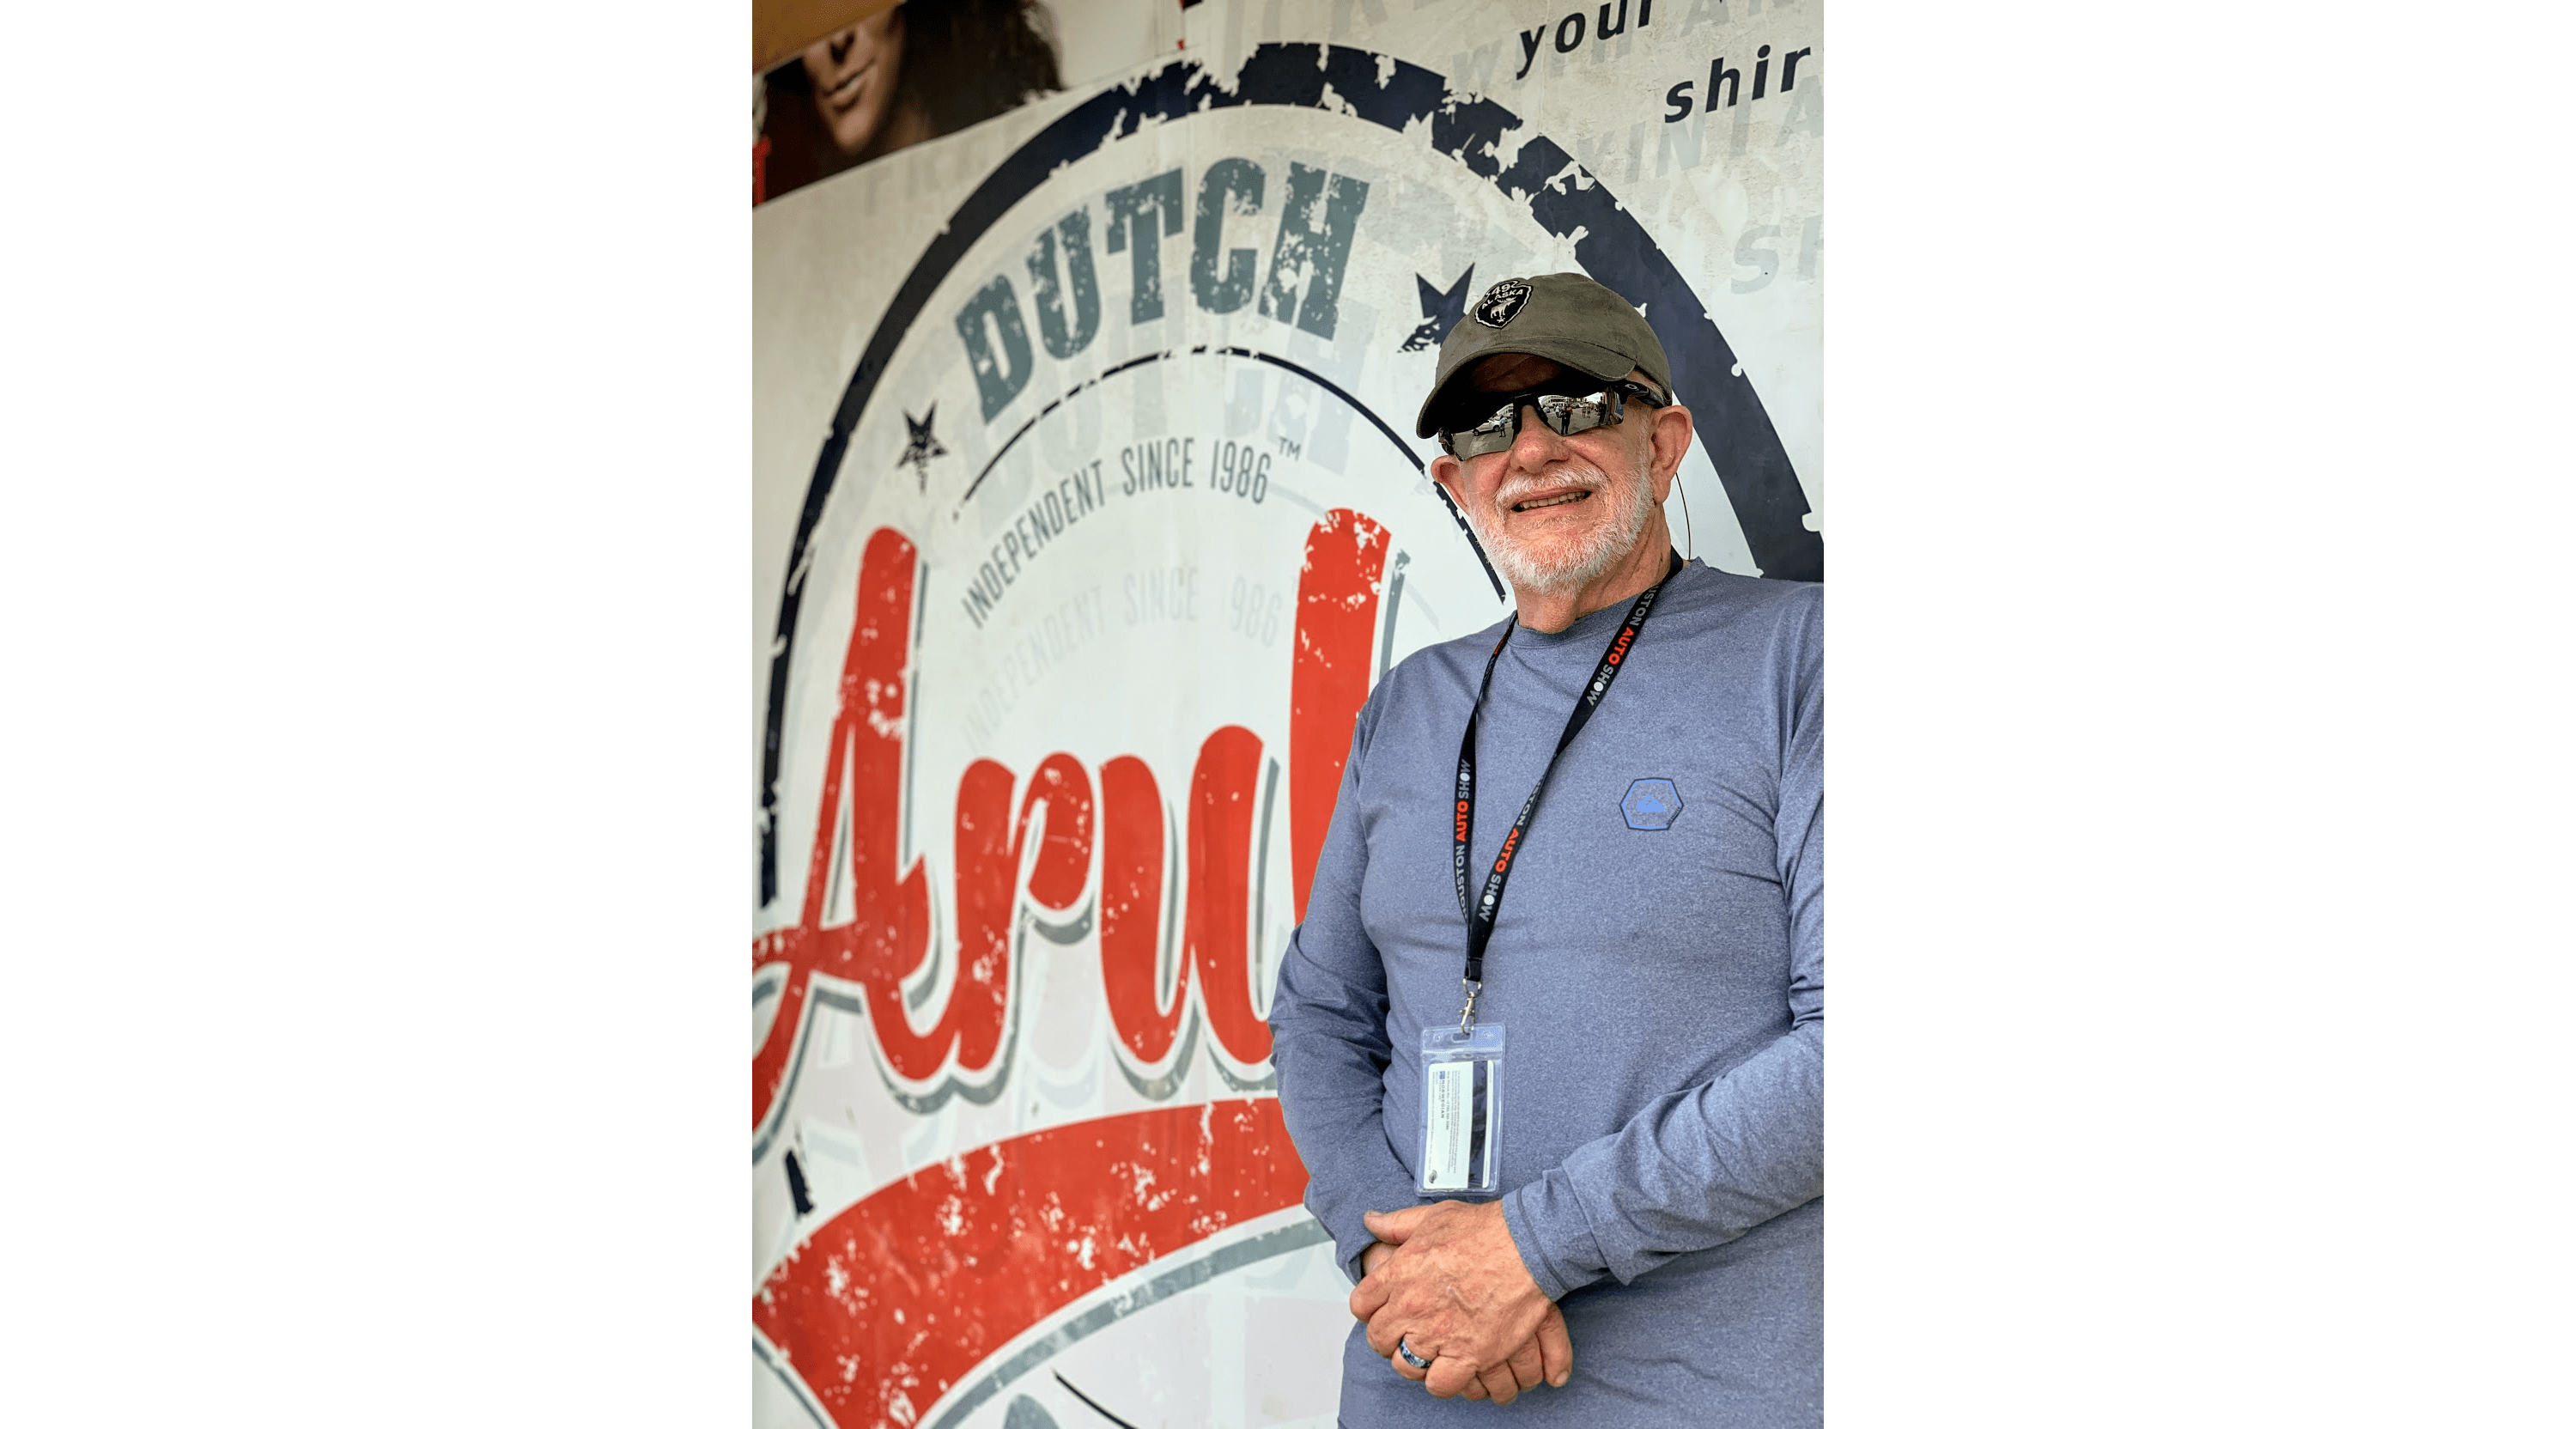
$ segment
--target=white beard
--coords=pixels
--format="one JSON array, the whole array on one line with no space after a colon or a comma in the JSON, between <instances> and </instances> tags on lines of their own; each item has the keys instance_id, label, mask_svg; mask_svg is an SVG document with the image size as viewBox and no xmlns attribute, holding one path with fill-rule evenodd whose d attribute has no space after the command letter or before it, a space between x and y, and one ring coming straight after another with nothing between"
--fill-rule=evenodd
<instances>
[{"instance_id":1,"label":"white beard","mask_svg":"<svg viewBox=\"0 0 2576 1429\"><path fill-rule=\"evenodd\" d=\"M1605 474L1596 468L1569 464L1538 478L1512 484L1497 492L1492 510L1471 510L1467 514L1493 567L1516 592L1547 594L1577 590L1603 575L1630 553L1646 527L1654 507L1651 484L1642 473L1625 485L1626 499L1599 524L1573 542L1547 554L1535 551L1498 531L1513 504L1540 490L1565 485L1570 480L1595 492L1587 501L1621 502Z\"/></svg>"}]
</instances>

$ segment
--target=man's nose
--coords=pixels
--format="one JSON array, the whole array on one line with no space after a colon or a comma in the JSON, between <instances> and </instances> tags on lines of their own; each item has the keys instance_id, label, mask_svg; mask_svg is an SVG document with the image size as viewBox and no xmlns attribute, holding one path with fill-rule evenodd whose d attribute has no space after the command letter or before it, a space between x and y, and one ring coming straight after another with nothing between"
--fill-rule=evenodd
<instances>
[{"instance_id":1,"label":"man's nose","mask_svg":"<svg viewBox=\"0 0 2576 1429\"><path fill-rule=\"evenodd\" d=\"M1518 410L1518 426L1509 454L1512 465L1534 469L1557 457L1564 440L1541 419L1534 403L1524 403Z\"/></svg>"}]
</instances>

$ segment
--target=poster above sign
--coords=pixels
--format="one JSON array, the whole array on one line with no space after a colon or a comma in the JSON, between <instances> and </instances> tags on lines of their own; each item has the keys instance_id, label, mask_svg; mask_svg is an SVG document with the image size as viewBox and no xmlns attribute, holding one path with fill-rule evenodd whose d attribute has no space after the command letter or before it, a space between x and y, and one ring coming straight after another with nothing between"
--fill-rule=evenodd
<instances>
[{"instance_id":1,"label":"poster above sign","mask_svg":"<svg viewBox=\"0 0 2576 1429\"><path fill-rule=\"evenodd\" d=\"M1120 75L1172 52L1179 46L1179 11L1166 0L1081 0L1069 9L1082 21L1071 25L1050 0L858 0L755 7L754 205L832 175L989 119L1039 97Z\"/></svg>"}]
</instances>

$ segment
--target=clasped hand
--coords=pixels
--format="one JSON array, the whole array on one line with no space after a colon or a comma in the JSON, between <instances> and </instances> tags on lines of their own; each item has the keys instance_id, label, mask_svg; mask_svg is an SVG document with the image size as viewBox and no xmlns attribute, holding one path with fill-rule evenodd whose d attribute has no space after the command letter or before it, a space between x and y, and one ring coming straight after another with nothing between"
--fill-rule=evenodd
<instances>
[{"instance_id":1,"label":"clasped hand","mask_svg":"<svg viewBox=\"0 0 2576 1429\"><path fill-rule=\"evenodd\" d=\"M1533 1281L1513 1242L1499 1203L1446 1201L1386 1213L1368 1212L1364 1223L1380 1243L1362 1253L1363 1278L1348 1297L1353 1316L1366 1322L1369 1346L1399 1373L1442 1398L1458 1396L1506 1403L1542 1382L1562 1387L1570 1376L1573 1350L1562 1314ZM1396 1352L1400 1338L1415 1355L1432 1363L1427 1372L1408 1363Z\"/></svg>"}]
</instances>

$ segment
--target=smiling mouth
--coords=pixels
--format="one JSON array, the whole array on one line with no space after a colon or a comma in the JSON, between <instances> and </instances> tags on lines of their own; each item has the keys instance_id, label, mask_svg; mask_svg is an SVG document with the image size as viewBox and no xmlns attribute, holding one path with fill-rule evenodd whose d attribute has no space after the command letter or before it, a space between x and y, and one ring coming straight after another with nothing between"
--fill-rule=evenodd
<instances>
[{"instance_id":1,"label":"smiling mouth","mask_svg":"<svg viewBox=\"0 0 2576 1429\"><path fill-rule=\"evenodd\" d=\"M1538 498L1516 504L1509 509L1516 513L1529 512L1549 507L1587 500L1592 493L1588 490L1577 490Z\"/></svg>"}]
</instances>

